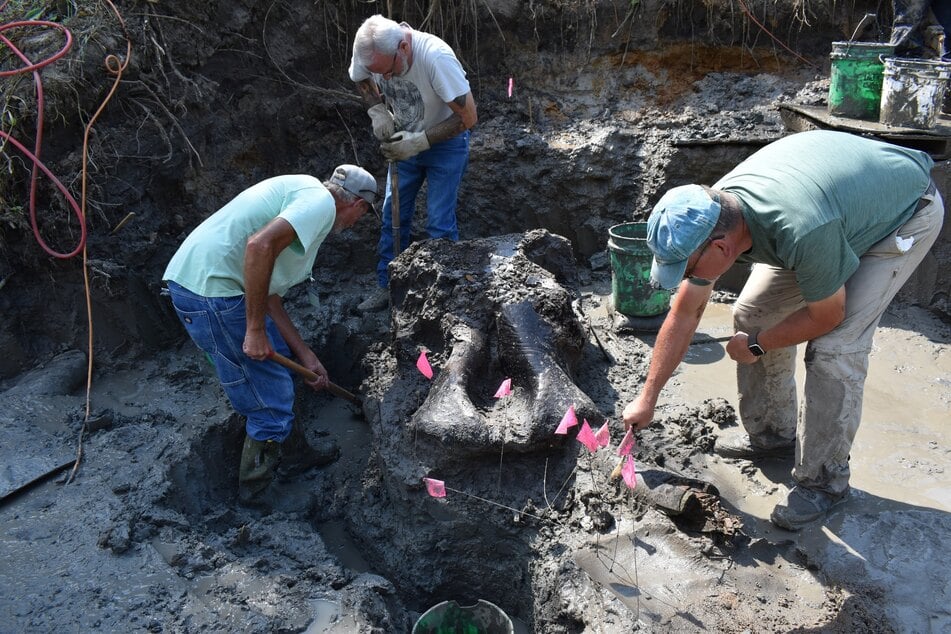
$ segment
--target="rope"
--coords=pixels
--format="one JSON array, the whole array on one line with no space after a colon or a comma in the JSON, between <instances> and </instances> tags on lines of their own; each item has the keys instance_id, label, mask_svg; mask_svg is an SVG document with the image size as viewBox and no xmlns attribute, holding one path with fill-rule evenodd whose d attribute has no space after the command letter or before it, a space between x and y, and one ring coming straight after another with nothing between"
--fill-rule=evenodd
<instances>
[{"instance_id":1,"label":"rope","mask_svg":"<svg viewBox=\"0 0 951 634\"><path fill-rule=\"evenodd\" d=\"M29 209L31 227L38 244L47 254L60 259L70 259L81 252L88 331L88 354L84 420L77 446L77 457L67 483L73 480L80 464L83 452L83 439L90 415L93 359L94 361L92 307L88 266L86 208L87 194L89 137L95 123L114 94L131 58L132 48L125 22L111 0L103 0L117 17L126 40L127 48L124 62L111 53L105 57L105 65L107 72L115 77L111 88L85 127L82 146L81 203L77 202L61 182L46 166L40 158L43 135L45 102L40 70L63 57L71 49L73 38L71 32L62 24L41 20L19 20L0 25L0 42L11 50L26 65L17 69L0 71L0 77L4 77L32 73L36 89L37 105L36 129L34 148L32 152L8 133L0 130L0 137L29 158L32 163L30 184ZM59 252L48 245L41 235L36 210L36 195L39 173L45 174L61 193L77 217L80 227L80 236L76 247L68 252ZM34 63L2 33L11 29L36 27L56 29L64 35L64 43L61 49L46 59ZM0 11L6 8L9 0L5 0L0 6Z\"/></svg>"},{"instance_id":2,"label":"rope","mask_svg":"<svg viewBox=\"0 0 951 634\"><path fill-rule=\"evenodd\" d=\"M131 41L122 16L110 0L104 0L115 14L121 26L126 39L127 48L125 61L121 62L115 54L107 55L104 62L107 72L114 76L113 85L87 124L84 133L82 155L82 176L81 183L82 217L86 216L88 162L88 139L95 123L116 91L131 58L132 50ZM77 445L77 459L66 483L71 483L77 472L82 458L84 437L90 415L93 357L93 333L92 310L88 268L88 253L84 242L83 249L83 270L85 294L87 307L88 335L88 356L85 417Z\"/></svg>"}]
</instances>

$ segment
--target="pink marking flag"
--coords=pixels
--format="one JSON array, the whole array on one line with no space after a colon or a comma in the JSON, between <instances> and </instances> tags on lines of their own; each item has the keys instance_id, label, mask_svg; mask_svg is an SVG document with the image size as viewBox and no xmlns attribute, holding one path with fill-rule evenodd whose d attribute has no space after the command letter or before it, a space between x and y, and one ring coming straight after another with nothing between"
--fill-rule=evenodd
<instances>
[{"instance_id":1,"label":"pink marking flag","mask_svg":"<svg viewBox=\"0 0 951 634\"><path fill-rule=\"evenodd\" d=\"M424 348L421 352L416 364L416 366L421 373L428 379L432 379L433 375L433 371L426 354L426 350Z\"/></svg>"},{"instance_id":2,"label":"pink marking flag","mask_svg":"<svg viewBox=\"0 0 951 634\"><path fill-rule=\"evenodd\" d=\"M576 416L574 405L572 404L568 409L560 422L558 427L554 433L563 435L567 434L569 428L577 425L578 423Z\"/></svg>"},{"instance_id":3,"label":"pink marking flag","mask_svg":"<svg viewBox=\"0 0 951 634\"><path fill-rule=\"evenodd\" d=\"M422 479L426 486L430 496L436 498L441 498L446 497L446 493L444 481L424 477Z\"/></svg>"},{"instance_id":4,"label":"pink marking flag","mask_svg":"<svg viewBox=\"0 0 951 634\"><path fill-rule=\"evenodd\" d=\"M599 445L598 441L589 425L588 421L585 419L577 436L577 440L583 444L593 453L599 449Z\"/></svg>"},{"instance_id":5,"label":"pink marking flag","mask_svg":"<svg viewBox=\"0 0 951 634\"><path fill-rule=\"evenodd\" d=\"M607 420L595 434L595 437L598 443L599 447L607 447L610 443L610 432Z\"/></svg>"},{"instance_id":6,"label":"pink marking flag","mask_svg":"<svg viewBox=\"0 0 951 634\"><path fill-rule=\"evenodd\" d=\"M496 399L501 398L511 394L511 378L506 378L501 384L494 396Z\"/></svg>"},{"instance_id":7,"label":"pink marking flag","mask_svg":"<svg viewBox=\"0 0 951 634\"><path fill-rule=\"evenodd\" d=\"M629 428L627 432L622 440L617 452L619 456L630 455L635 446L635 440L633 434L633 428Z\"/></svg>"},{"instance_id":8,"label":"pink marking flag","mask_svg":"<svg viewBox=\"0 0 951 634\"><path fill-rule=\"evenodd\" d=\"M623 480L628 487L632 489L636 488L636 471L633 456L627 454L621 473Z\"/></svg>"},{"instance_id":9,"label":"pink marking flag","mask_svg":"<svg viewBox=\"0 0 951 634\"><path fill-rule=\"evenodd\" d=\"M508 82L508 98L511 98L513 93L513 87L514 81L513 77L509 77Z\"/></svg>"}]
</instances>

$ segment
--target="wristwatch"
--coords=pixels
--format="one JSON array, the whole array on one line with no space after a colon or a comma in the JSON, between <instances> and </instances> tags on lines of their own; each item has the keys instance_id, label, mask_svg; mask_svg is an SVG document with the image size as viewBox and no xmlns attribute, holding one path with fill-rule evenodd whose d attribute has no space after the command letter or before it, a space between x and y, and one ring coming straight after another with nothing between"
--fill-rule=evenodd
<instances>
[{"instance_id":1,"label":"wristwatch","mask_svg":"<svg viewBox=\"0 0 951 634\"><path fill-rule=\"evenodd\" d=\"M748 349L754 356L759 357L765 354L766 351L761 346L757 341L758 332L754 332L748 336Z\"/></svg>"}]
</instances>

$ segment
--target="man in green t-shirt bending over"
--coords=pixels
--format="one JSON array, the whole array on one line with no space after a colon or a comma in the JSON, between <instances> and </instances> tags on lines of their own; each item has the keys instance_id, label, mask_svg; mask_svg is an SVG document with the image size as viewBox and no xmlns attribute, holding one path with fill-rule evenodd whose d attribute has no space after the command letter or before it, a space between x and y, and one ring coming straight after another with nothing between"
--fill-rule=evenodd
<instances>
[{"instance_id":1,"label":"man in green t-shirt bending over","mask_svg":"<svg viewBox=\"0 0 951 634\"><path fill-rule=\"evenodd\" d=\"M246 417L246 436L239 471L239 496L242 503L255 504L271 482L281 456L281 445L292 432L294 385L287 368L267 359L275 351L284 355L293 354L303 366L315 373L318 379L306 382L316 390L328 386L327 372L314 352L305 342L284 309L282 299L288 289L310 277L319 246L331 231L339 231L355 224L377 199L377 184L372 175L356 165L340 165L326 183L308 175L287 175L270 178L250 187L200 224L185 240L171 260L163 276L178 316L192 339L212 359L223 388L235 410Z\"/></svg>"},{"instance_id":2,"label":"man in green t-shirt bending over","mask_svg":"<svg viewBox=\"0 0 951 634\"><path fill-rule=\"evenodd\" d=\"M736 262L755 263L734 308L735 334L725 348L737 365L740 417L746 434L720 437L714 449L720 456L749 459L770 455L794 455L794 487L771 514L773 524L793 531L821 517L849 494L849 452L861 418L862 396L873 335L883 311L935 242L943 223L944 205L929 176L933 161L922 152L840 132L818 130L791 135L760 149L710 188L690 184L667 191L654 208L648 222L648 244L654 255L651 280L665 288L679 287L659 335L641 393L623 409L625 425L640 430L651 422L659 393L684 356L713 289L713 282ZM796 345L806 342L804 400L798 417L794 369Z\"/></svg>"}]
</instances>

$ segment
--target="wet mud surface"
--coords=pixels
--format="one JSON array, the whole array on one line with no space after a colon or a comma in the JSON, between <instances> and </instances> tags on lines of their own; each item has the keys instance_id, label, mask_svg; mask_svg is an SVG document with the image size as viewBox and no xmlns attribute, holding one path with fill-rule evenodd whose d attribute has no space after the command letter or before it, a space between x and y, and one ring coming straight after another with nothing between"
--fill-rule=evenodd
<instances>
[{"instance_id":1,"label":"wet mud surface","mask_svg":"<svg viewBox=\"0 0 951 634\"><path fill-rule=\"evenodd\" d=\"M28 191L27 178L14 168L0 183L0 242L0 307L7 319L0 342L0 631L408 633L421 613L443 600L490 601L508 613L520 633L751 631L897 632L946 631L951 625L946 545L951 534L947 413L951 401L946 234L920 282L890 308L879 331L853 463L855 495L826 521L796 535L773 528L766 518L789 484L789 464L720 460L711 453L716 435L736 425L734 369L715 339L729 333L729 288L718 292L691 350L664 394L655 423L636 437L637 486L632 490L617 476L621 409L637 393L647 370L653 335L612 314L607 234L613 224L643 219L663 189L688 182L711 183L763 144L786 133L777 104L823 105L828 83L822 69L829 42L853 31L866 6L836 12L817 5L805 26L792 3L749 3L768 24L794 25L780 34L805 60L778 52L731 3L640 2L630 3L535 3L528 9L493 0L474 41L462 15L429 14L464 55L480 113L460 201L461 244L416 241L394 265L392 309L364 314L355 308L375 288L373 248L380 225L371 217L322 245L312 283L287 295L288 311L337 383L359 394L361 406L298 387L298 423L312 444L339 448L338 460L280 482L270 513L238 506L236 479L244 423L230 410L211 367L184 334L160 292L160 273L186 232L241 188L279 172L328 173L337 162L359 162L379 176L386 171L345 75L347 39L366 7L290 1L269 7L253 3L135 2L127 17L137 49L130 74L98 130L91 182L89 257L94 359L89 377L83 270L77 260L51 261L35 245L11 195ZM120 29L98 12L79 12L75 24L92 32L66 69L49 70L51 166L77 175L82 118L101 94L101 54L122 42ZM593 453L569 434L553 434L568 404L595 430L607 423L611 443ZM31 85L4 83L5 97L20 122L30 122ZM43 235L66 243L76 234L64 213L41 220ZM55 47L55 38L26 39L31 55ZM422 477L443 480L447 496L431 498ZM429 381L414 366L424 348L435 372ZM512 378L512 395L493 397L505 378ZM60 204L46 185L39 195L54 210ZM938 164L939 185L951 181L947 165ZM83 426L81 464L72 471Z\"/></svg>"},{"instance_id":2,"label":"wet mud surface","mask_svg":"<svg viewBox=\"0 0 951 634\"><path fill-rule=\"evenodd\" d=\"M364 408L324 395L301 392L301 423L312 443L331 440L341 449L338 461L283 483L270 515L236 505L236 468L243 426L226 405L210 366L188 343L95 377L93 429L85 438L82 468L71 484L65 471L6 498L1 509L5 585L16 590L1 607L19 630L46 631L71 625L91 631L409 631L421 613L442 600L491 600L528 632L637 631L916 631L916 625L947 623L943 568L935 564L950 528L947 512L912 506L881 511L860 493L852 508L831 518L829 528L848 542L770 530L762 518L739 509L733 490L756 491L761 472L788 483L783 466L721 461L710 452L716 433L736 423L734 408L725 398L697 399L689 384L672 386L655 424L640 434L635 455L640 480L633 491L611 476L622 432L618 414L646 372L650 335L618 334L609 310L610 283L603 271L584 289L572 288L578 310L561 315L583 332L572 377L610 425L611 445L593 454L570 434L520 448L494 438L481 453L455 442L454 430L493 423L439 415L447 434L427 441L416 419L451 365L451 354L440 355L442 329L427 330L424 305L440 285L406 286L407 297L420 297L407 324L397 302L392 313L372 314L363 322L382 343L365 359L375 370L359 388ZM83 416L80 387L83 354L62 355L2 392L4 439L13 433L51 439L40 447L73 448ZM484 242L472 246L422 244L406 256L425 257L443 247L441 261L486 255ZM427 381L414 367L417 334L428 331L435 380ZM932 338L922 340L946 366L949 329L932 323ZM493 360L474 385L493 392L503 373ZM506 412L505 399L484 398L477 409L489 418ZM428 496L421 475L444 480L446 498ZM12 463L51 453L23 439L24 449ZM301 296L291 313L307 319L314 308ZM38 387L42 376L71 377L58 386ZM515 404L522 388L514 381L513 418L532 410ZM687 501L663 487L683 487ZM361 294L348 299L351 313Z\"/></svg>"}]
</instances>

